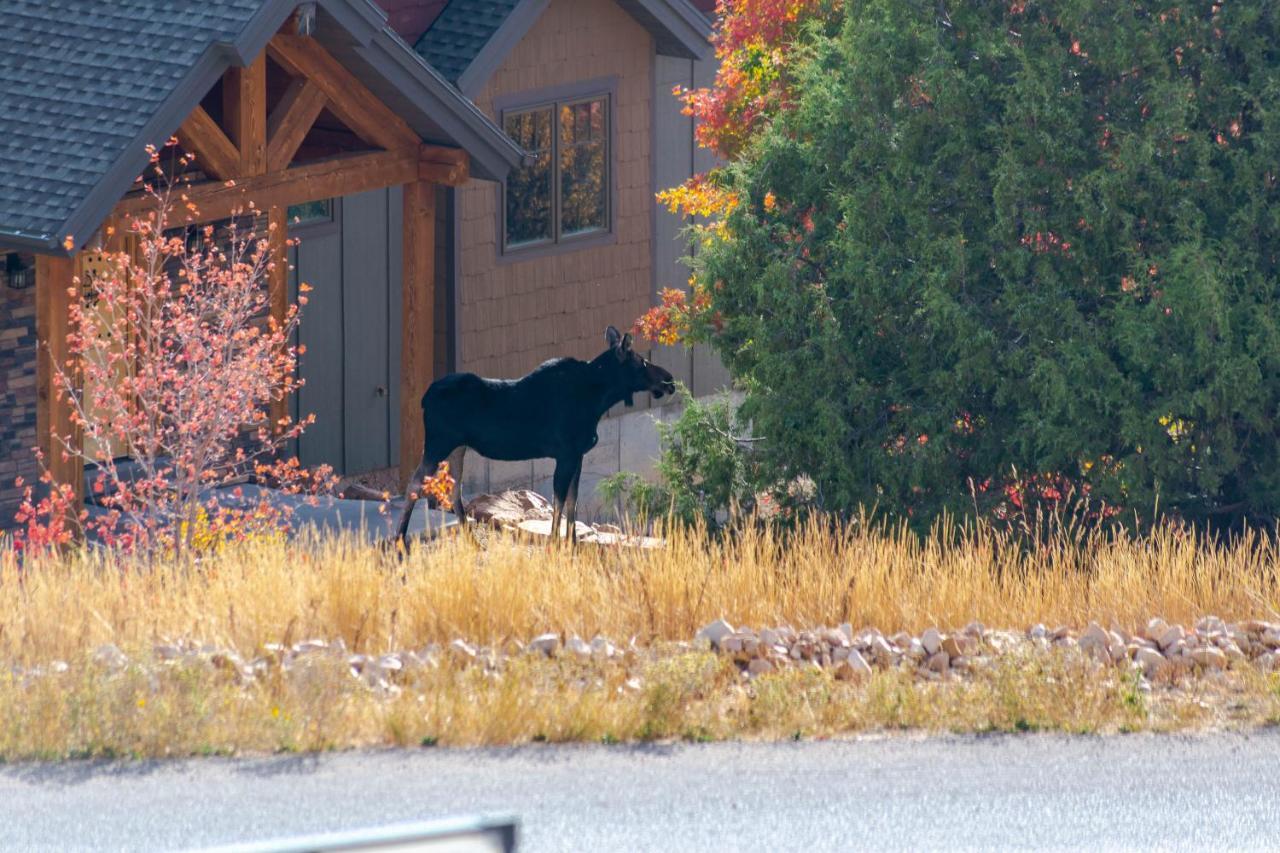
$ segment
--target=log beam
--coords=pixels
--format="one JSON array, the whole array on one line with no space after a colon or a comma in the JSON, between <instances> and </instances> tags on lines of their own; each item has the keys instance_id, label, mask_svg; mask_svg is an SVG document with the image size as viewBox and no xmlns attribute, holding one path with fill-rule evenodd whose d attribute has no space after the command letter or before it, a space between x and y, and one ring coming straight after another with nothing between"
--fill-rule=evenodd
<instances>
[{"instance_id":1,"label":"log beam","mask_svg":"<svg viewBox=\"0 0 1280 853\"><path fill-rule=\"evenodd\" d=\"M318 85L328 100L328 107L349 129L371 144L389 150L396 150L418 145L420 139L404 120L375 96L372 92L313 39L277 33L268 44L268 54L292 76L307 78Z\"/></svg>"},{"instance_id":2,"label":"log beam","mask_svg":"<svg viewBox=\"0 0 1280 853\"><path fill-rule=\"evenodd\" d=\"M71 485L76 499L76 512L83 505L84 493L83 459L79 454L67 454L64 440L69 439L73 447L80 447L83 441L75 424L72 402L65 393L59 393L57 371L59 367L72 377L73 390L80 393L82 377L72 369L69 342L72 299L78 298L79 290L75 280L76 259L41 255L37 259L37 313L38 347L44 358L38 359L37 421L41 432L39 444L46 453L46 463L55 483Z\"/></svg>"},{"instance_id":3,"label":"log beam","mask_svg":"<svg viewBox=\"0 0 1280 853\"><path fill-rule=\"evenodd\" d=\"M469 156L463 150L434 145L422 144L420 150L419 179L453 187L459 186L469 181Z\"/></svg>"},{"instance_id":4,"label":"log beam","mask_svg":"<svg viewBox=\"0 0 1280 853\"><path fill-rule=\"evenodd\" d=\"M269 117L267 123L267 172L280 172L288 167L312 126L328 100L319 86L311 80L295 79Z\"/></svg>"},{"instance_id":5,"label":"log beam","mask_svg":"<svg viewBox=\"0 0 1280 853\"><path fill-rule=\"evenodd\" d=\"M228 69L223 79L223 107L224 123L231 141L236 145L239 153L240 175L255 176L267 173L266 116L266 55L261 53L249 66Z\"/></svg>"},{"instance_id":6,"label":"log beam","mask_svg":"<svg viewBox=\"0 0 1280 853\"><path fill-rule=\"evenodd\" d=\"M221 182L203 182L185 186L184 191L198 211L194 214L175 208L172 225L220 220L245 211L252 201L257 210L268 210L275 205L283 207L397 185L418 180L419 154L416 147L408 151L367 153L341 156L294 167L282 172L238 180L231 186ZM117 205L116 214L126 217L145 216L155 210L155 200L141 193L131 193Z\"/></svg>"},{"instance_id":7,"label":"log beam","mask_svg":"<svg viewBox=\"0 0 1280 853\"><path fill-rule=\"evenodd\" d=\"M403 187L403 253L401 322L402 326L400 375L400 441L399 454L401 489L405 489L423 453L424 430L420 400L434 376L434 302L435 186L427 181L411 181Z\"/></svg>"},{"instance_id":8,"label":"log beam","mask_svg":"<svg viewBox=\"0 0 1280 853\"><path fill-rule=\"evenodd\" d=\"M211 178L217 180L231 179L240 173L240 152L217 124L201 106L197 105L176 133L178 139L184 150L195 157L196 166Z\"/></svg>"}]
</instances>

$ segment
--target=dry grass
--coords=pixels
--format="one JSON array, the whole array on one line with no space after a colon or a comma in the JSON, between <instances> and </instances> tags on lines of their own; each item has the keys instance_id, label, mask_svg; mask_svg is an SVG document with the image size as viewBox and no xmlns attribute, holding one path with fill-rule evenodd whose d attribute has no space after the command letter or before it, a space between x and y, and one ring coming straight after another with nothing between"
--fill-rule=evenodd
<instances>
[{"instance_id":1,"label":"dry grass","mask_svg":"<svg viewBox=\"0 0 1280 853\"><path fill-rule=\"evenodd\" d=\"M1023 551L989 532L927 539L857 524L836 532L814 525L788 540L757 530L731 542L678 532L665 550L551 549L504 537L449 537L400 563L395 556L347 541L267 542L232 548L192 566L144 566L106 554L33 561L20 572L13 554L0 551L0 758L117 754L150 755L427 743L484 744L547 740L820 736L883 728L1117 730L1260 724L1280 721L1280 680L1246 667L1214 682L1143 691L1124 674L1054 654L1008 660L972 678L929 684L892 671L855 686L818 672L791 671L745 684L725 660L669 648L620 661L586 663L518 656L499 673L453 664L414 673L395 696L370 690L333 660L242 686L216 668L155 665L150 652L155 643L190 637L255 656L268 644L341 638L352 651L379 653L462 639L495 646L548 631L605 636L661 649L718 617L753 626L875 625L886 632L959 627L975 619L997 628L1098 622L1134 629L1155 614L1186 625L1207 614L1233 619L1275 618L1280 609L1280 547L1258 537L1217 544L1166 530L1146 539L1058 540L1038 552ZM93 650L108 642L120 646L136 664L116 673L91 662ZM65 660L68 671L35 679L9 676L9 667L41 665Z\"/></svg>"},{"instance_id":2,"label":"dry grass","mask_svg":"<svg viewBox=\"0 0 1280 853\"><path fill-rule=\"evenodd\" d=\"M1224 545L1164 531L1148 539L1115 538L1077 544L1064 539L1030 554L986 532L948 542L936 536L921 543L909 534L853 526L835 534L814 525L787 541L770 532L752 532L733 542L712 541L697 533L675 535L662 550L551 549L497 536L480 545L468 537L451 537L401 563L393 555L338 539L298 544L262 543L229 550L192 567L130 565L113 556L90 555L30 564L20 579L12 554L0 552L0 661L25 664L64 659L109 641L129 650L169 638L192 637L251 653L265 643L314 637L342 638L353 651L380 652L463 638L482 644L529 638L544 631L606 635L618 641L689 640L700 626L719 617L745 625L873 625L884 631L958 628L975 619L995 628L1084 623L1091 619L1133 630L1155 615L1188 625L1207 613L1226 618L1275 618L1280 611L1280 547L1253 537Z\"/></svg>"}]
</instances>

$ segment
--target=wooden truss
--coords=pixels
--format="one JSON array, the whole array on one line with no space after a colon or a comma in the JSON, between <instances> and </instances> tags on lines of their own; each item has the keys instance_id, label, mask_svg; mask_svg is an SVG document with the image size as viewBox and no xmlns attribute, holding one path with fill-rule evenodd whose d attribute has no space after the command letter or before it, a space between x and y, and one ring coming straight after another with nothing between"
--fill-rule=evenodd
<instances>
[{"instance_id":1,"label":"wooden truss","mask_svg":"<svg viewBox=\"0 0 1280 853\"><path fill-rule=\"evenodd\" d=\"M287 259L288 206L403 184L403 284L399 458L403 482L416 466L423 442L419 396L433 377L434 233L436 185L458 186L469 179L469 159L462 150L425 144L411 127L313 39L280 31L250 66L228 69L222 80L222 122L198 105L175 133L179 141L208 179L183 188L199 213L185 216L187 222L220 220L253 207L268 214L277 259ZM54 393L52 363L70 363L66 337L74 281L85 261L83 253L75 258L39 257L37 266L38 382L38 432L55 480L72 485L83 499L83 471L76 459L65 460L50 437L72 435L71 404ZM367 149L302 163L294 160L325 109L368 145ZM139 191L123 197L102 230L122 234L126 229L105 227L151 211L155 202ZM283 320L288 300L288 264L276 262L269 281L272 315ZM290 76L288 86L268 110L267 56ZM277 420L286 414L287 402L281 399L272 415Z\"/></svg>"}]
</instances>

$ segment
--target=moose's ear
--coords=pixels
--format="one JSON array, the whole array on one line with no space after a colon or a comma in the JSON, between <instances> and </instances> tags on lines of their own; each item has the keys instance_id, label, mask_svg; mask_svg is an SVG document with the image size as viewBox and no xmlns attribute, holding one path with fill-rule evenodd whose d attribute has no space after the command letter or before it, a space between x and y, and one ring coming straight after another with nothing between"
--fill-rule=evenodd
<instances>
[{"instance_id":1,"label":"moose's ear","mask_svg":"<svg viewBox=\"0 0 1280 853\"><path fill-rule=\"evenodd\" d=\"M620 350L624 353L630 353L632 350L633 339L631 333L626 333L622 338Z\"/></svg>"},{"instance_id":2,"label":"moose's ear","mask_svg":"<svg viewBox=\"0 0 1280 853\"><path fill-rule=\"evenodd\" d=\"M605 331L606 343L612 349L618 348L622 340L622 335L613 325L609 325Z\"/></svg>"}]
</instances>

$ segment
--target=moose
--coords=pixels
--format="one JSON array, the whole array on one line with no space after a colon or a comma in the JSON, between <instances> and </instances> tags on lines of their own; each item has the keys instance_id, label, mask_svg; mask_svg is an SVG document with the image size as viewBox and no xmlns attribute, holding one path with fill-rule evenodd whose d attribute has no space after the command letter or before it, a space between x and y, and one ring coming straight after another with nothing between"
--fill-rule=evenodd
<instances>
[{"instance_id":1,"label":"moose","mask_svg":"<svg viewBox=\"0 0 1280 853\"><path fill-rule=\"evenodd\" d=\"M448 460L454 476L453 507L458 520L465 524L466 514L460 491L463 455L467 447L492 460L522 461L540 458L554 458L552 538L559 538L561 518L566 518L570 541L576 544L576 503L583 456L598 443L597 426L604 414L619 401L630 407L635 393L649 392L656 399L675 392L673 375L634 352L631 334L622 334L611 325L605 330L607 349L589 362L571 358L550 359L518 380L483 378L471 373L452 373L433 382L422 397L425 436L422 460L410 481L398 530L398 538L408 552L407 528L425 476L435 473L442 461Z\"/></svg>"}]
</instances>

